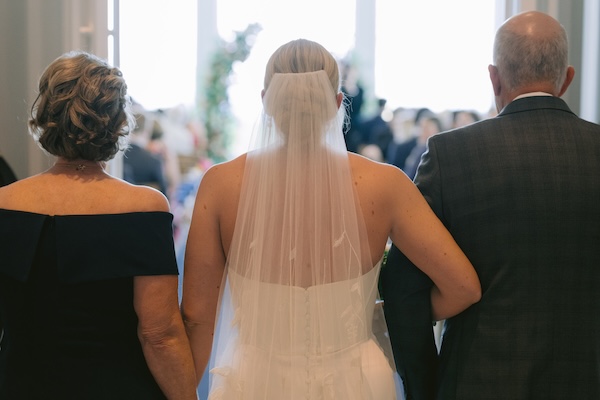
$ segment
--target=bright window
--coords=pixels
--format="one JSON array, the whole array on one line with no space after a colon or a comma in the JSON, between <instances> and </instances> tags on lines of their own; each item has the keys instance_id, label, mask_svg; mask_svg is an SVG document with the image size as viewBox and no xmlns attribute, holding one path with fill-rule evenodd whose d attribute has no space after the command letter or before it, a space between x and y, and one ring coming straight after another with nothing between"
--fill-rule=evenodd
<instances>
[{"instance_id":1,"label":"bright window","mask_svg":"<svg viewBox=\"0 0 600 400\"><path fill-rule=\"evenodd\" d=\"M238 120L237 140L233 150L234 156L247 150L250 136L255 122L260 114L262 104L260 98L260 94L263 87L264 70L269 57L278 47L291 40L302 38L319 42L337 57L344 57L354 46L354 36L355 4L354 0L305 0L301 1L255 0L218 0L217 16L219 33L225 40L231 40L233 31L243 31L250 23L257 23L263 28L258 34L250 56L244 63L239 63L234 70L235 74L229 92L232 109Z\"/></svg>"},{"instance_id":2,"label":"bright window","mask_svg":"<svg viewBox=\"0 0 600 400\"><path fill-rule=\"evenodd\" d=\"M421 0L417 1L373 0L376 8L375 57L373 71L361 71L372 76L373 88L366 88L371 96L387 98L389 107L428 107L437 112L461 108L470 109L485 113L493 106L493 98L486 67L491 61L492 44L495 27L495 1L467 0ZM343 57L353 50L355 39L356 0L305 0L301 2L284 0L217 0L217 25L220 36L227 40L231 40L234 31L244 30L249 24L258 23L262 26L248 60L235 66L229 93L232 109L238 122L237 139L231 155L246 151L249 137L261 107L260 97L265 65L272 52L280 45L297 38L311 39L321 43L337 57ZM195 102L196 82L197 0L158 1L122 0L120 4L120 65L127 80L130 94L147 108L168 108L183 104L191 105Z\"/></svg>"},{"instance_id":3,"label":"bright window","mask_svg":"<svg viewBox=\"0 0 600 400\"><path fill-rule=\"evenodd\" d=\"M438 112L463 108L486 112L493 106L493 94L486 67L492 62L492 48L495 31L495 1L467 0L425 0L413 1L377 0L375 79L375 95L387 99L389 107L427 107Z\"/></svg>"},{"instance_id":4,"label":"bright window","mask_svg":"<svg viewBox=\"0 0 600 400\"><path fill-rule=\"evenodd\" d=\"M169 108L182 104L189 105L195 103L196 83L197 0L156 1L138 0L122 0L119 7L120 17L120 66L128 85L128 91L130 95L148 109Z\"/></svg>"}]
</instances>

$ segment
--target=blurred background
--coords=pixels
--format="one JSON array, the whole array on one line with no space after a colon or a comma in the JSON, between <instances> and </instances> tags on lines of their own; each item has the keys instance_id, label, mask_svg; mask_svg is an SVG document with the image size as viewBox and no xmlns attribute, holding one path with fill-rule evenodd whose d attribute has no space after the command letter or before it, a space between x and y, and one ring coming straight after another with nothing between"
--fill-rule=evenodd
<instances>
[{"instance_id":1,"label":"blurred background","mask_svg":"<svg viewBox=\"0 0 600 400\"><path fill-rule=\"evenodd\" d=\"M153 114L157 133L166 148L183 163L180 167L182 175L199 162L212 163L232 158L246 150L248 139L261 108L260 96L264 67L269 55L281 44L300 37L320 42L340 60L349 97L356 96L353 106L356 127L367 120L379 117L392 126L393 141L399 142L411 137L410 126L418 109L427 108L441 120L443 129L451 127L454 113L464 109L482 119L496 113L486 68L491 61L493 35L499 24L511 15L521 11L536 9L553 15L566 27L571 43L570 61L576 68L576 78L564 98L574 111L589 120L598 122L600 9L598 0L422 0L418 2L390 0L306 0L302 2L278 0L0 0L0 119L4 127L0 132L0 151L20 178L43 171L52 161L39 151L27 133L26 124L29 107L36 95L35 85L44 67L63 52L74 49L87 50L107 59L122 69L129 86L129 93L140 107ZM376 141L363 131L353 150ZM113 173L120 174L119 159L112 163Z\"/></svg>"}]
</instances>

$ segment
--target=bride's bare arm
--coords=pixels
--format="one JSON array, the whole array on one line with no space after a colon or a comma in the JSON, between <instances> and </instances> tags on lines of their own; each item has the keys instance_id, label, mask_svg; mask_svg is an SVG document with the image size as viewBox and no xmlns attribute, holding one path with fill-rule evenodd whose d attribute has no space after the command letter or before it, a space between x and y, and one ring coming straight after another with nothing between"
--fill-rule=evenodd
<instances>
[{"instance_id":1,"label":"bride's bare arm","mask_svg":"<svg viewBox=\"0 0 600 400\"><path fill-rule=\"evenodd\" d=\"M209 361L213 337L218 299L222 280L225 262L225 255L221 241L221 236L219 219L221 195L220 166L216 166L206 172L201 182L196 199L190 228L187 240L184 267L183 298L181 308L186 329L190 342L196 370L197 378L199 383Z\"/></svg>"},{"instance_id":2,"label":"bride's bare arm","mask_svg":"<svg viewBox=\"0 0 600 400\"><path fill-rule=\"evenodd\" d=\"M431 295L433 316L435 320L441 320L454 316L481 299L481 286L477 275L471 263L450 234L432 210L418 189L408 177L399 171L389 171L386 185L389 191L388 196L392 199L390 207L393 223L390 235L394 243L414 264L431 278L434 284Z\"/></svg>"}]
</instances>

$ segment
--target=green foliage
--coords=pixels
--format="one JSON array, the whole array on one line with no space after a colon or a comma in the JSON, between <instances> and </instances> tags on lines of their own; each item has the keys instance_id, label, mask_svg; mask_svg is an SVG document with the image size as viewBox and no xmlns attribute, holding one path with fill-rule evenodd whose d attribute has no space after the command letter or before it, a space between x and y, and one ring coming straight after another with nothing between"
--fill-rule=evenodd
<instances>
[{"instance_id":1,"label":"green foliage","mask_svg":"<svg viewBox=\"0 0 600 400\"><path fill-rule=\"evenodd\" d=\"M226 161L227 156L227 150L231 143L233 134L234 120L229 101L228 90L233 69L235 63L245 61L250 53L256 36L262 28L257 24L250 24L245 30L235 32L235 38L229 42L222 40L212 58L205 88L203 108L202 112L208 143L208 156L216 162Z\"/></svg>"}]
</instances>

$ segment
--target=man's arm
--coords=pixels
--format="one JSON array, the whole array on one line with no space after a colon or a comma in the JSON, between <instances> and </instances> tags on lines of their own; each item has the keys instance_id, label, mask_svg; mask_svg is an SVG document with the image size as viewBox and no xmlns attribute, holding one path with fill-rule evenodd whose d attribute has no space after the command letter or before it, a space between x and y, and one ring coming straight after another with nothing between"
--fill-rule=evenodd
<instances>
[{"instance_id":1,"label":"man's arm","mask_svg":"<svg viewBox=\"0 0 600 400\"><path fill-rule=\"evenodd\" d=\"M433 399L435 394L438 362L438 357L432 327L431 298L431 289L433 284L429 277L411 263L396 247L392 246L381 274L381 289L384 302L384 312L390 336L396 367L403 381L407 400L426 400Z\"/></svg>"},{"instance_id":2,"label":"man's arm","mask_svg":"<svg viewBox=\"0 0 600 400\"><path fill-rule=\"evenodd\" d=\"M396 246L392 246L381 274L382 296L384 300L384 311L397 369L404 382L405 391L408 400L435 399L439 359L433 331L433 321L431 303L431 290L433 283L429 277L415 266ZM438 217L442 218L440 179L436 149L433 141L428 140L427 148L421 159L414 181Z\"/></svg>"}]
</instances>

